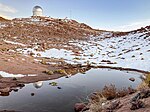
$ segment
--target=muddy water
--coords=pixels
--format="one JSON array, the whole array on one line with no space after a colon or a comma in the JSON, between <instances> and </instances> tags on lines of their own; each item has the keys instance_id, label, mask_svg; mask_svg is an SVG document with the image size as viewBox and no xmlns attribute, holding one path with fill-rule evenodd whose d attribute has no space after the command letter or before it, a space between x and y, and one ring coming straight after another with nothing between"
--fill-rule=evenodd
<instances>
[{"instance_id":1,"label":"muddy water","mask_svg":"<svg viewBox=\"0 0 150 112\"><path fill-rule=\"evenodd\" d=\"M88 71L87 70L86 74L82 74L78 73L78 74L69 78L64 77L54 80L42 82L38 82L33 84L28 84L17 92L11 92L9 96L2 97L1 95L0 100L0 110L12 110L24 112L74 112L73 107L76 102L85 101L87 95L97 90L101 90L106 84L111 84L109 83L115 84L117 88L127 87L132 86L133 88L137 87L137 85L141 83L140 74L134 73L128 73L123 71L119 71L107 69L92 69ZM57 82L57 86L52 86L48 84L52 82ZM129 77L130 79L131 77L135 77L135 82L133 82L129 81ZM31 96L31 93L35 93L33 94ZM60 87L59 89L57 88Z\"/></svg>"}]
</instances>

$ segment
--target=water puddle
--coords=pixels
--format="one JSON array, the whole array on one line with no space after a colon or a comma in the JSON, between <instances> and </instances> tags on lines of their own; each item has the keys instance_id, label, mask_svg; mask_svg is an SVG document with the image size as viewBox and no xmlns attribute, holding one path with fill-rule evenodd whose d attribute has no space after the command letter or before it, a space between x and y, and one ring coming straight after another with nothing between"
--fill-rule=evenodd
<instances>
[{"instance_id":1,"label":"water puddle","mask_svg":"<svg viewBox=\"0 0 150 112\"><path fill-rule=\"evenodd\" d=\"M141 83L140 74L132 73L128 73L123 71L119 71L107 69L92 69L83 74L79 73L69 78L63 77L55 80L45 81L40 81L33 84L28 84L17 92L12 91L9 95L9 96L2 97L1 95L0 100L0 109L13 110L24 112L74 112L73 108L75 103L82 101L85 101L86 97L91 93L102 89L105 85L110 84L115 84L117 88L127 87L131 86L135 88ZM132 77L135 78L135 82L132 82L128 79ZM51 85L54 84L53 86Z\"/></svg>"}]
</instances>

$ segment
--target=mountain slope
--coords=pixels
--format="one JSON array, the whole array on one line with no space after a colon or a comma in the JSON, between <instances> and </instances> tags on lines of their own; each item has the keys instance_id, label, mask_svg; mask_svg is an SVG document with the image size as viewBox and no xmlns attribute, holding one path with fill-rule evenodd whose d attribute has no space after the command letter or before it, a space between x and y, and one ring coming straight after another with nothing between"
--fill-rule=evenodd
<instances>
[{"instance_id":1,"label":"mountain slope","mask_svg":"<svg viewBox=\"0 0 150 112\"><path fill-rule=\"evenodd\" d=\"M3 46L0 46L0 48L4 49L5 43L8 49L13 49L15 53L20 53L24 56L32 54L35 59L40 57L41 58L48 58L52 59L55 58L71 64L82 64L84 65L91 64L95 66L110 66L115 67L132 68L146 71L150 71L150 58L149 60L150 54L150 26L129 32L112 32L100 30L96 30L82 23L79 23L73 20L63 19L46 18L46 17L42 18L40 17L36 18L32 17L30 18L18 18L14 19L10 22L5 22L3 27L0 29L1 35L0 33L1 41Z\"/></svg>"},{"instance_id":2,"label":"mountain slope","mask_svg":"<svg viewBox=\"0 0 150 112\"><path fill-rule=\"evenodd\" d=\"M36 39L41 40L45 39L45 41L48 40L52 40L56 41L56 40L73 38L76 39L83 39L86 37L93 35L99 35L99 34L101 31L93 29L89 26L83 23L78 23L77 21L68 19L58 19L46 17L32 17L30 18L18 18L14 19L11 21L4 23L5 27L1 28L0 31L1 32L0 37L6 38L13 37L17 37L23 40L24 40L25 43L29 43L28 38L32 37L32 41L36 41Z\"/></svg>"}]
</instances>

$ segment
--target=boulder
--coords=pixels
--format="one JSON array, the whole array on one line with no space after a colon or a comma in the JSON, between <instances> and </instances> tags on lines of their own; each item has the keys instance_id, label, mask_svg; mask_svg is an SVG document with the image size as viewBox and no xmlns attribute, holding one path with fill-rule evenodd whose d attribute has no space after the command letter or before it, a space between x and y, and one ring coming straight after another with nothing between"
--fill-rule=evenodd
<instances>
[{"instance_id":1,"label":"boulder","mask_svg":"<svg viewBox=\"0 0 150 112\"><path fill-rule=\"evenodd\" d=\"M105 107L108 112L112 112L113 110L121 108L122 106L121 102L117 100L115 100L110 102L109 102L106 107Z\"/></svg>"},{"instance_id":2,"label":"boulder","mask_svg":"<svg viewBox=\"0 0 150 112\"><path fill-rule=\"evenodd\" d=\"M31 96L34 96L35 94L36 93L31 93Z\"/></svg>"},{"instance_id":3,"label":"boulder","mask_svg":"<svg viewBox=\"0 0 150 112\"><path fill-rule=\"evenodd\" d=\"M131 108L129 109L134 110L142 108L145 108L145 103L143 101L139 100L136 101L131 103Z\"/></svg>"},{"instance_id":4,"label":"boulder","mask_svg":"<svg viewBox=\"0 0 150 112\"><path fill-rule=\"evenodd\" d=\"M83 103L76 103L74 107L75 112L81 112L85 110L87 110L87 108L85 104Z\"/></svg>"},{"instance_id":5,"label":"boulder","mask_svg":"<svg viewBox=\"0 0 150 112\"><path fill-rule=\"evenodd\" d=\"M135 78L129 78L130 81L134 82L135 80Z\"/></svg>"}]
</instances>

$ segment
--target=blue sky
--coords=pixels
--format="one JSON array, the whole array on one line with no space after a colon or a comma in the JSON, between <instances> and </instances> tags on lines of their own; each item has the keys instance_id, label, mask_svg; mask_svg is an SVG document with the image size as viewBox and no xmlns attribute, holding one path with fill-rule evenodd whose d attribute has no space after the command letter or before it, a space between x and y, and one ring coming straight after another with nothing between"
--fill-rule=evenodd
<instances>
[{"instance_id":1,"label":"blue sky","mask_svg":"<svg viewBox=\"0 0 150 112\"><path fill-rule=\"evenodd\" d=\"M150 25L150 0L0 0L0 16L6 17L9 18L28 17L32 15L32 8L36 5L40 5L44 10L44 15L46 16L50 16L56 18L64 18L66 17L74 19L80 22L83 22L95 28L110 30L116 30L120 31L120 30L124 31L139 28L142 26Z\"/></svg>"}]
</instances>

